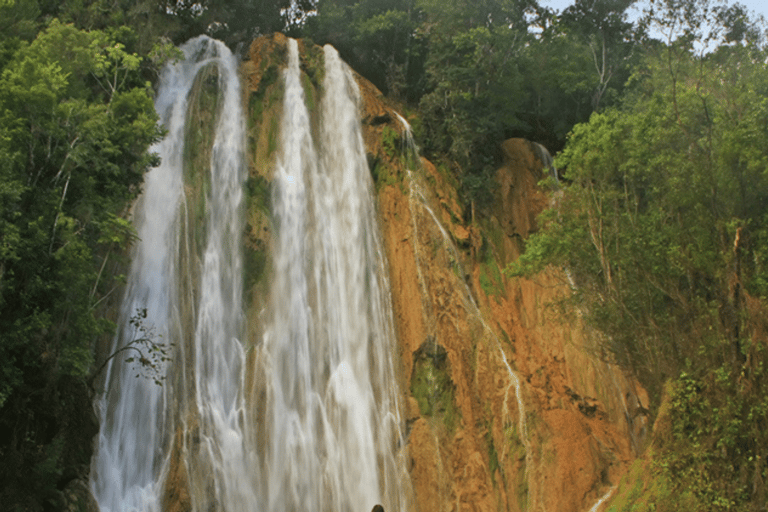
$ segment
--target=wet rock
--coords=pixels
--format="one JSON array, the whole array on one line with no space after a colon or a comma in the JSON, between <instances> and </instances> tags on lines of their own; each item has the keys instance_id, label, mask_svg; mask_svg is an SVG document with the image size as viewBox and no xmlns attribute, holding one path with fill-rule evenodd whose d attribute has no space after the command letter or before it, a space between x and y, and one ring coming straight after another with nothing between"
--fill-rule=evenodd
<instances>
[{"instance_id":1,"label":"wet rock","mask_svg":"<svg viewBox=\"0 0 768 512\"><path fill-rule=\"evenodd\" d=\"M78 478L71 481L64 489L62 493L64 505L63 510L70 512L99 512L98 505L90 490L87 480Z\"/></svg>"}]
</instances>

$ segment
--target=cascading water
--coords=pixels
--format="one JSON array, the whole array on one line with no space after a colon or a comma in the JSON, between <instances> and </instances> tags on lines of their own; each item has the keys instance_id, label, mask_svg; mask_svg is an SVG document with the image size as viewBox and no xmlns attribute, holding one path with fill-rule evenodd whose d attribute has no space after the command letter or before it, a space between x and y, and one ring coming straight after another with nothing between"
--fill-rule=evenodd
<instances>
[{"instance_id":1,"label":"cascading water","mask_svg":"<svg viewBox=\"0 0 768 512\"><path fill-rule=\"evenodd\" d=\"M616 487L612 487L590 508L589 512L599 512L601 507L613 494L616 490Z\"/></svg>"},{"instance_id":2,"label":"cascading water","mask_svg":"<svg viewBox=\"0 0 768 512\"><path fill-rule=\"evenodd\" d=\"M505 397L508 396L510 387L514 387L518 411L518 430L521 442L525 445L527 455L529 451L525 408L522 396L522 388L519 376L511 368L497 336L484 319L465 280L457 279L464 291L465 307L471 314L480 321L484 329L494 341L501 359L509 377L509 384ZM434 224L438 228L442 238L444 247L450 254L454 265L459 266L459 255L450 237L430 206L421 188L411 170L406 170L406 174L409 180L411 201L410 205L414 222L413 229L417 234L418 228L415 220L417 216L413 212L415 205L413 199L428 213ZM406 146L404 150L407 160L418 161L418 150L416 146L410 125L401 115L397 114L398 119L403 127L403 137ZM508 415L508 406L505 398L505 411ZM417 265L418 272L421 277L420 267ZM418 249L415 253L418 260ZM421 276L422 288L424 279ZM460 270L459 274L464 275Z\"/></svg>"},{"instance_id":3,"label":"cascading water","mask_svg":"<svg viewBox=\"0 0 768 512\"><path fill-rule=\"evenodd\" d=\"M146 323L162 341L175 347L164 386L156 386L152 379L136 378L135 368L116 356L105 371L105 391L96 404L102 426L92 465L91 486L101 511L158 511L168 506L167 474L181 475L188 506L197 511L360 511L381 502L387 510L409 510L397 385L393 363L394 339L386 267L380 242L358 112L358 91L350 71L331 47L325 49L326 68L316 141L304 96L296 41L289 40L280 146L272 189L276 235L273 249L274 275L265 315L264 340L249 340L256 354L247 360L244 353L243 272L239 246L243 231L244 125L235 59L223 44L201 36L182 46L186 59L164 70L155 106L169 135L153 149L162 157L162 165L148 173L135 218L139 236L121 314L127 326L114 341L113 352L135 339L128 319L138 309L147 308ZM202 70L214 68L218 81L218 108L208 170L188 170L191 148L187 147L190 100ZM263 382L263 404L248 403L244 389L257 375ZM194 172L206 174L202 182L187 183Z\"/></svg>"},{"instance_id":4,"label":"cascading water","mask_svg":"<svg viewBox=\"0 0 768 512\"><path fill-rule=\"evenodd\" d=\"M290 40L282 127L282 150L278 161L273 199L278 234L274 250L275 271L270 320L262 347L270 374L268 396L267 511L314 510L343 511L368 510L378 502L388 510L404 509L400 464L395 459L400 424L391 351L394 341L385 269L372 202L371 184L357 111L357 88L349 71L331 47L324 48L326 65L319 145L312 140L310 116L305 105L296 41Z\"/></svg>"},{"instance_id":5,"label":"cascading water","mask_svg":"<svg viewBox=\"0 0 768 512\"><path fill-rule=\"evenodd\" d=\"M224 44L201 36L182 46L186 59L164 70L155 106L169 135L153 148L162 158L162 164L147 174L144 193L136 209L135 221L140 240L136 247L121 315L125 320L138 309L147 309L146 325L153 328L158 341L176 346L165 387L156 386L152 379L136 378L136 370L117 356L106 369L105 392L97 403L102 425L92 467L92 489L102 511L152 511L160 509L164 473L168 465L169 449L177 421L189 432L194 430L195 446L184 445L194 507L205 509L203 499L227 508L255 502L254 487L249 478L249 450L245 443L241 386L244 356L239 337L243 331L240 248L244 133L236 60ZM207 66L216 66L222 99L211 152L205 227L207 238L202 254L186 257L193 262L183 266L181 255L190 251L190 241L181 235L189 221L184 186L184 153L189 93L200 71ZM129 324L115 340L114 351L132 341L135 333ZM206 479L204 492L199 492L201 479ZM190 298L185 295L185 289L195 289Z\"/></svg>"},{"instance_id":6,"label":"cascading water","mask_svg":"<svg viewBox=\"0 0 768 512\"><path fill-rule=\"evenodd\" d=\"M194 388L194 405L191 417L185 417L185 461L190 480L193 506L198 510L255 510L258 502L255 485L257 478L254 449L250 446L243 393L245 353L241 339L245 331L242 302L243 269L240 244L243 231L243 202L245 129L236 59L222 43L210 41L217 50L213 58L218 67L219 87L222 97L210 159L210 176L206 201L206 241L201 263L193 347L186 359L192 363L193 371L185 388Z\"/></svg>"},{"instance_id":7,"label":"cascading water","mask_svg":"<svg viewBox=\"0 0 768 512\"><path fill-rule=\"evenodd\" d=\"M508 415L507 399L511 387L515 387L515 395L518 411L518 429L520 440L525 446L528 454L528 438L525 407L522 396L522 388L520 379L510 366L497 335L486 322L476 303L468 286L464 280L457 279L464 291L462 296L465 300L465 307L471 315L481 323L484 330L493 340L509 377L509 383L505 396L505 411ZM459 255L449 235L436 216L414 176L412 171L407 170L406 174L409 178L411 198L416 198L420 207L427 212L442 236L443 246L451 255L454 265L459 266ZM414 233L419 231L414 220ZM414 210L414 204L411 200L410 209ZM406 139L412 139L411 135L407 135ZM416 219L416 214L411 215ZM459 270L458 274L463 275Z\"/></svg>"}]
</instances>

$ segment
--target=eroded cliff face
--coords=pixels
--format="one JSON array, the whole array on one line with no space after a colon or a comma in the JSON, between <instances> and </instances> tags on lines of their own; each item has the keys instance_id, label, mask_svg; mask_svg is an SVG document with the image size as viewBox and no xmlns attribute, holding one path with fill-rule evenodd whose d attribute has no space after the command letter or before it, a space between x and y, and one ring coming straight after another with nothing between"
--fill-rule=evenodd
<instances>
[{"instance_id":1,"label":"eroded cliff face","mask_svg":"<svg viewBox=\"0 0 768 512\"><path fill-rule=\"evenodd\" d=\"M503 142L504 162L498 170L495 202L489 213L475 212L474 222L464 223L456 185L449 173L425 160L412 167L387 147L388 131L397 131L405 141L404 128L377 91L360 79L371 161L388 168L386 180L378 179L378 199L389 261L395 317L402 362L412 479L418 511L455 511L525 510L570 511L587 510L610 492L644 443L647 425L645 392L615 366L606 363L597 348L597 335L585 329L577 311L563 311L557 303L571 291L565 273L554 269L531 280L506 278L501 270L521 252L525 238L536 229L536 217L548 202L537 183L544 174L541 148L520 138Z\"/></svg>"},{"instance_id":2,"label":"eroded cliff face","mask_svg":"<svg viewBox=\"0 0 768 512\"><path fill-rule=\"evenodd\" d=\"M566 274L555 269L532 280L506 278L501 270L521 252L526 236L536 229L535 217L548 202L537 184L544 172L541 150L528 141L513 139L503 143L505 161L498 171L495 205L486 213L476 211L473 220L465 222L456 184L448 170L409 155L406 130L395 109L371 84L358 76L362 99L361 110L370 168L375 179L382 234L386 246L400 361L400 381L414 509L418 511L587 511L620 480L645 438L647 397L637 385L600 357L595 336L582 325L578 311L562 311L556 303L570 292ZM268 206L282 88L279 71L284 63L285 37L277 36L256 40L242 69L250 148L246 248L249 340L260 339L259 314L266 299L271 224ZM302 45L301 61L308 104L316 101L323 58L318 48ZM263 387L257 374L250 386L253 402L258 403ZM182 470L171 473L184 480ZM179 492L168 486L169 497ZM257 406L252 417L258 422Z\"/></svg>"},{"instance_id":3,"label":"eroded cliff face","mask_svg":"<svg viewBox=\"0 0 768 512\"><path fill-rule=\"evenodd\" d=\"M461 224L454 187L427 161L399 186L382 186L379 198L391 270L394 305L405 378L413 481L419 510L585 510L611 489L643 441L646 418L638 413L639 402L647 406L645 394L615 368L599 360L594 337L580 324L578 311L561 312L554 306L569 290L565 276L555 271L532 280L506 279L500 270L518 253L519 240L534 228L534 216L546 201L534 184L541 170L528 141L506 141L504 151L511 157L498 173L499 193L492 215L468 226ZM424 393L433 406L424 408Z\"/></svg>"}]
</instances>

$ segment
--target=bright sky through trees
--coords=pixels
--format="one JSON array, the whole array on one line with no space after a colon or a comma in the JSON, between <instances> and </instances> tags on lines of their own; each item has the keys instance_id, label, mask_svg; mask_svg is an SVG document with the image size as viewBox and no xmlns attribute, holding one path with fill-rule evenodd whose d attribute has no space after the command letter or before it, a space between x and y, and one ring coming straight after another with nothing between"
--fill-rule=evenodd
<instances>
[{"instance_id":1,"label":"bright sky through trees","mask_svg":"<svg viewBox=\"0 0 768 512\"><path fill-rule=\"evenodd\" d=\"M749 11L762 15L768 19L768 3L763 0L740 0L737 2L745 6L746 6ZM573 0L540 0L541 5L555 9L562 12L564 9L573 4ZM641 10L644 2L640 1L636 4ZM630 10L639 13L639 9L632 9ZM736 2L731 1L731 4Z\"/></svg>"}]
</instances>

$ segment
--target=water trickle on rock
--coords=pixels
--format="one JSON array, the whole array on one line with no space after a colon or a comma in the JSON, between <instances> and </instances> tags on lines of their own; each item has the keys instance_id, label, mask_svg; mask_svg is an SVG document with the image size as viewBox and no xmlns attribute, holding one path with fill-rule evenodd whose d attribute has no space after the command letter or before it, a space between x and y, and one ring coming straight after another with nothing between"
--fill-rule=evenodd
<instances>
[{"instance_id":1,"label":"water trickle on rock","mask_svg":"<svg viewBox=\"0 0 768 512\"><path fill-rule=\"evenodd\" d=\"M459 254L450 236L430 206L425 192L413 170L407 168L406 173L409 185L409 205L413 221L414 243L414 252L417 262L417 270L423 295L428 296L428 291L419 261L422 257L417 242L419 238L419 227L417 209L426 213L433 226L437 228L442 242L442 248L449 256L450 263L454 268L454 278L456 289L461 291L462 304L467 314L479 322L484 333L494 344L499 358L505 368L508 379L508 383L504 393L503 412L505 416L504 422L510 422L512 417L510 411L508 401L511 389L513 388L517 409L517 435L525 450L526 473L532 464L522 383L520 378L510 365L498 337L485 320L467 283L461 276L465 275L460 262ZM418 152L409 123L400 114L396 115L403 128L403 137L406 147L403 151L408 161L419 162ZM435 316L434 312L429 311L425 307L425 313ZM429 320L425 324L435 323L435 319ZM437 343L436 337L432 342Z\"/></svg>"}]
</instances>

